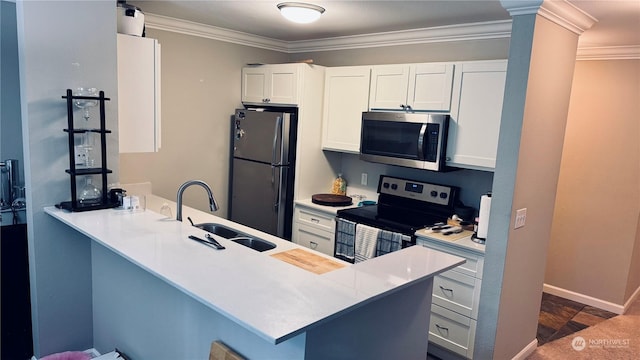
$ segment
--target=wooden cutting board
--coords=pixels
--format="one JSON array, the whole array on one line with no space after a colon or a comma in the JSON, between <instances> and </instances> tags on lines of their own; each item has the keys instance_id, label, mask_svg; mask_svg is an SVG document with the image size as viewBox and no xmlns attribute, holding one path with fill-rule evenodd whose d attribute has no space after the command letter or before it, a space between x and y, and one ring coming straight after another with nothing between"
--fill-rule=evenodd
<instances>
[{"instance_id":1,"label":"wooden cutting board","mask_svg":"<svg viewBox=\"0 0 640 360\"><path fill-rule=\"evenodd\" d=\"M438 232L433 232L425 230L420 230L421 235L427 236L433 238L441 240L450 241L454 241L467 237L471 236L473 233L473 231L465 230L462 232L457 234L443 235L442 233Z\"/></svg>"},{"instance_id":2,"label":"wooden cutting board","mask_svg":"<svg viewBox=\"0 0 640 360\"><path fill-rule=\"evenodd\" d=\"M347 196L334 194L313 194L312 197L312 202L316 204L328 206L347 206L352 204L352 198Z\"/></svg>"},{"instance_id":3,"label":"wooden cutting board","mask_svg":"<svg viewBox=\"0 0 640 360\"><path fill-rule=\"evenodd\" d=\"M301 249L294 249L270 255L273 257L303 269L317 274L321 274L344 267L345 265L338 262L312 253Z\"/></svg>"}]
</instances>

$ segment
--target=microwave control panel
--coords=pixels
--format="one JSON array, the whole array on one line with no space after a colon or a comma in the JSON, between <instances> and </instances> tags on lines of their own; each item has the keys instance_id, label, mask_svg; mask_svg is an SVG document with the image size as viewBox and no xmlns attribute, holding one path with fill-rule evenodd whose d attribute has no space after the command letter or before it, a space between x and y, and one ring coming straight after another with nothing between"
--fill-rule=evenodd
<instances>
[{"instance_id":1,"label":"microwave control panel","mask_svg":"<svg viewBox=\"0 0 640 360\"><path fill-rule=\"evenodd\" d=\"M387 176L382 175L378 187L378 193L385 194L412 199L445 206L453 206L456 197L457 189L456 187L442 185L404 179Z\"/></svg>"}]
</instances>

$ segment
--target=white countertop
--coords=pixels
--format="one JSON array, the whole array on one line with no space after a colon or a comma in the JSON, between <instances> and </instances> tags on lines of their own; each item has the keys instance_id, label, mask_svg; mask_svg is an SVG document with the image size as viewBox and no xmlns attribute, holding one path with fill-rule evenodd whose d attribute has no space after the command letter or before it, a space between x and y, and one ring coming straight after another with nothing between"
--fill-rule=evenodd
<instances>
[{"instance_id":1,"label":"white countertop","mask_svg":"<svg viewBox=\"0 0 640 360\"><path fill-rule=\"evenodd\" d=\"M183 217L192 216L194 222L216 222L276 243L276 249L261 253L217 236L217 240L227 249L216 250L189 239L189 234L204 238L204 231L151 211L167 203L173 207L172 212L175 217L175 203L152 195L147 195L147 211L137 212L111 209L74 213L50 207L44 208L47 213L204 304L274 344L284 341L305 331L309 328L389 293L454 267L464 262L462 258L416 246L320 275L315 274L273 258L269 254L301 247L290 242L197 210L185 207Z\"/></svg>"},{"instance_id":2,"label":"white countertop","mask_svg":"<svg viewBox=\"0 0 640 360\"><path fill-rule=\"evenodd\" d=\"M303 206L332 215L336 215L338 210L346 209L351 208L357 207L357 201L355 201L351 205L343 206L329 206L313 203L311 199L307 199L297 200L293 202L297 206Z\"/></svg>"},{"instance_id":3,"label":"white countertop","mask_svg":"<svg viewBox=\"0 0 640 360\"><path fill-rule=\"evenodd\" d=\"M432 241L463 249L470 250L477 253L484 255L486 245L475 242L471 239L471 236L464 237L460 239L456 240L445 240L431 236L430 235L431 231L426 229L422 229L415 232L416 236L426 238Z\"/></svg>"}]
</instances>

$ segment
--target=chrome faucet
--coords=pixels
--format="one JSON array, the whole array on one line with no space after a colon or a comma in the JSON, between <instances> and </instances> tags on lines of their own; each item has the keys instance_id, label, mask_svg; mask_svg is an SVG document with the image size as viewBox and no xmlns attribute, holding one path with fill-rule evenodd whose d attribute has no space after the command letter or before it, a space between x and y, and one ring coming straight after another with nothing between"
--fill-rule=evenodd
<instances>
[{"instance_id":1,"label":"chrome faucet","mask_svg":"<svg viewBox=\"0 0 640 360\"><path fill-rule=\"evenodd\" d=\"M208 184L203 181L199 180L189 180L180 186L177 193L177 211L176 209L177 214L176 218L178 221L182 221L182 199L183 193L189 186L194 185L199 185L203 187L207 191L209 199L210 206L211 212L217 211L219 207L214 197L211 189Z\"/></svg>"}]
</instances>

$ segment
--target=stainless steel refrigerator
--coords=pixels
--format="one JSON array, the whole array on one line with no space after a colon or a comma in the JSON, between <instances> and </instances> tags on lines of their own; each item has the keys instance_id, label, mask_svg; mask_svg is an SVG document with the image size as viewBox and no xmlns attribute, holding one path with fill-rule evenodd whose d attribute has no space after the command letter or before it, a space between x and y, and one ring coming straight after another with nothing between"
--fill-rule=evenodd
<instances>
[{"instance_id":1,"label":"stainless steel refrigerator","mask_svg":"<svg viewBox=\"0 0 640 360\"><path fill-rule=\"evenodd\" d=\"M229 214L231 220L274 235L290 240L293 211L293 194L297 120L297 108L280 109L237 109L232 124L232 143L230 181L231 194Z\"/></svg>"}]
</instances>

